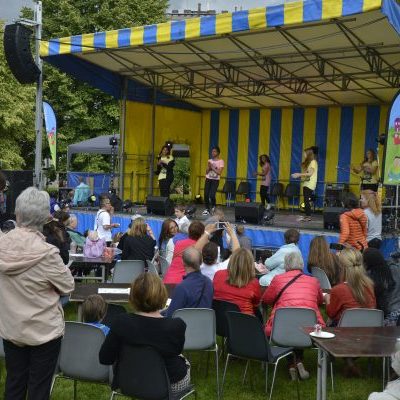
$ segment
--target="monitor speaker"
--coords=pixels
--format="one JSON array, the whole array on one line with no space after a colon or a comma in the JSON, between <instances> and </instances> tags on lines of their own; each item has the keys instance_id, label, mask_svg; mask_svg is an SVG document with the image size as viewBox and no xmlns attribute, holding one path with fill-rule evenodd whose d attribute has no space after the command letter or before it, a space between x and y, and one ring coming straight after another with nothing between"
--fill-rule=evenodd
<instances>
[{"instance_id":1,"label":"monitor speaker","mask_svg":"<svg viewBox=\"0 0 400 400\"><path fill-rule=\"evenodd\" d=\"M5 25L4 36L4 51L7 62L11 71L17 80L22 84L26 84L35 83L38 79L40 75L40 70L32 58L30 39L32 32L30 28L20 24L17 23L13 24Z\"/></svg>"},{"instance_id":2,"label":"monitor speaker","mask_svg":"<svg viewBox=\"0 0 400 400\"><path fill-rule=\"evenodd\" d=\"M235 204L235 220L238 221L247 222L255 224L259 224L262 220L264 213L265 209L261 203L252 203L240 202Z\"/></svg>"},{"instance_id":3,"label":"monitor speaker","mask_svg":"<svg viewBox=\"0 0 400 400\"><path fill-rule=\"evenodd\" d=\"M147 212L149 214L154 214L158 215L169 216L173 214L174 210L174 205L172 201L167 197L148 196L146 200Z\"/></svg>"},{"instance_id":4,"label":"monitor speaker","mask_svg":"<svg viewBox=\"0 0 400 400\"><path fill-rule=\"evenodd\" d=\"M324 227L325 229L334 230L339 230L340 228L340 216L343 212L345 208L339 207L325 207L323 211L323 221Z\"/></svg>"},{"instance_id":5,"label":"monitor speaker","mask_svg":"<svg viewBox=\"0 0 400 400\"><path fill-rule=\"evenodd\" d=\"M20 193L28 187L33 186L33 171L30 170L26 171L12 171L2 170L3 174L5 175L7 180L9 184L8 188L6 192L6 209L8 214L14 214L15 208L15 202Z\"/></svg>"}]
</instances>

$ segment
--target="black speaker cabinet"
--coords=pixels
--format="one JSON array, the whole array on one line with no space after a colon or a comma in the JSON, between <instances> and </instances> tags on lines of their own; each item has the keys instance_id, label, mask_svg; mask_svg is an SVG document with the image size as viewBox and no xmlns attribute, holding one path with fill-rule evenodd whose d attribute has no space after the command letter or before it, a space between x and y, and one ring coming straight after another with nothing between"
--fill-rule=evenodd
<instances>
[{"instance_id":1,"label":"black speaker cabinet","mask_svg":"<svg viewBox=\"0 0 400 400\"><path fill-rule=\"evenodd\" d=\"M335 230L339 230L340 228L340 216L343 212L345 210L341 207L325 207L323 211L323 220L324 228L326 229Z\"/></svg>"},{"instance_id":2,"label":"black speaker cabinet","mask_svg":"<svg viewBox=\"0 0 400 400\"><path fill-rule=\"evenodd\" d=\"M172 201L167 197L149 196L148 196L146 201L147 211L148 214L154 214L158 215L169 216L173 214L174 210L174 205Z\"/></svg>"},{"instance_id":3,"label":"black speaker cabinet","mask_svg":"<svg viewBox=\"0 0 400 400\"><path fill-rule=\"evenodd\" d=\"M22 191L29 187L33 185L33 171L30 170L26 171L12 171L2 170L3 174L5 175L9 185L8 189L6 193L7 198L6 201L6 209L8 214L14 214L15 207L15 203L16 199Z\"/></svg>"},{"instance_id":4,"label":"black speaker cabinet","mask_svg":"<svg viewBox=\"0 0 400 400\"><path fill-rule=\"evenodd\" d=\"M240 202L235 204L235 221L243 221L255 224L259 224L263 218L264 212L264 208L261 203L252 203Z\"/></svg>"},{"instance_id":5,"label":"black speaker cabinet","mask_svg":"<svg viewBox=\"0 0 400 400\"><path fill-rule=\"evenodd\" d=\"M35 83L40 75L40 71L33 59L31 51L30 38L32 31L27 27L18 23L14 24L5 25L4 36L4 51L7 62L11 71L15 77L20 83L25 84Z\"/></svg>"}]
</instances>

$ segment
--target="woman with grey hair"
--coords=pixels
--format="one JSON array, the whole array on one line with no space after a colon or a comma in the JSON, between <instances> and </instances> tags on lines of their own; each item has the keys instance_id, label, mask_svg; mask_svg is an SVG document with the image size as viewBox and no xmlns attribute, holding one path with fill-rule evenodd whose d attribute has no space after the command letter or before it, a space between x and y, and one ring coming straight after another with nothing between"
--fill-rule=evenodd
<instances>
[{"instance_id":1,"label":"woman with grey hair","mask_svg":"<svg viewBox=\"0 0 400 400\"><path fill-rule=\"evenodd\" d=\"M292 252L285 256L284 261L285 273L277 275L273 278L270 284L264 293L262 300L264 304L272 305L272 310L265 327L265 331L267 336L271 335L274 318L277 309L287 307L309 308L315 310L319 325L326 326L319 310L319 306L323 301L323 297L319 282L316 278L303 274L304 263L301 254L297 252ZM296 357L289 365L289 372L292 380L296 380L298 372L301 379L308 379L310 374L306 371L302 361L303 350L295 350Z\"/></svg>"},{"instance_id":2,"label":"woman with grey hair","mask_svg":"<svg viewBox=\"0 0 400 400\"><path fill-rule=\"evenodd\" d=\"M49 194L30 186L17 197L15 210L17 226L0 240L0 335L3 339L7 373L5 388L5 400L21 400L27 398L44 400L49 398L51 383L60 349L61 339L64 333L64 315L59 300L61 295L69 294L74 288L74 280L69 270L64 264L56 247L46 242L45 238L41 232L50 215Z\"/></svg>"}]
</instances>

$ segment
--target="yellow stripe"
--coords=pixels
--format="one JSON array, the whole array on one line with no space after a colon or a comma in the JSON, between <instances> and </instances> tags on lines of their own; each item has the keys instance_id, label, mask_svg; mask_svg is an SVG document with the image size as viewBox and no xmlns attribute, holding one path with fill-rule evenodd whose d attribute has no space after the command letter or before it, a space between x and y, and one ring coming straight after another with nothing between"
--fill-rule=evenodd
<instances>
[{"instance_id":1,"label":"yellow stripe","mask_svg":"<svg viewBox=\"0 0 400 400\"><path fill-rule=\"evenodd\" d=\"M118 48L118 31L116 30L112 30L114 31L110 31L106 32L105 39L106 48L108 49L111 48Z\"/></svg>"},{"instance_id":2,"label":"yellow stripe","mask_svg":"<svg viewBox=\"0 0 400 400\"><path fill-rule=\"evenodd\" d=\"M144 34L144 27L142 26L138 27L135 27L131 28L130 43L131 46L140 45L142 45L144 40L143 36Z\"/></svg>"},{"instance_id":3,"label":"yellow stripe","mask_svg":"<svg viewBox=\"0 0 400 400\"><path fill-rule=\"evenodd\" d=\"M293 111L293 109L285 108L283 110L282 108L281 127L280 152L279 171L279 181L286 185L289 180L290 176L290 167L292 140Z\"/></svg>"},{"instance_id":4,"label":"yellow stripe","mask_svg":"<svg viewBox=\"0 0 400 400\"><path fill-rule=\"evenodd\" d=\"M90 34L88 34L82 35L82 52L86 52L93 51L94 43L94 34L92 33Z\"/></svg>"},{"instance_id":5,"label":"yellow stripe","mask_svg":"<svg viewBox=\"0 0 400 400\"><path fill-rule=\"evenodd\" d=\"M71 37L67 37L67 38L60 39L59 55L60 54L67 54L71 52Z\"/></svg>"},{"instance_id":6,"label":"yellow stripe","mask_svg":"<svg viewBox=\"0 0 400 400\"><path fill-rule=\"evenodd\" d=\"M232 31L232 14L230 13L226 13L222 14L218 14L216 17L216 34L219 35L217 34L231 33Z\"/></svg>"},{"instance_id":7,"label":"yellow stripe","mask_svg":"<svg viewBox=\"0 0 400 400\"><path fill-rule=\"evenodd\" d=\"M284 23L285 25L290 24L294 24L303 22L303 1L295 1L297 2L289 3L285 3L284 6Z\"/></svg>"},{"instance_id":8,"label":"yellow stripe","mask_svg":"<svg viewBox=\"0 0 400 400\"><path fill-rule=\"evenodd\" d=\"M264 8L257 8L255 9L250 9L248 13L249 15L248 20L249 18L249 28L252 29L256 29L265 28L266 26L266 9Z\"/></svg>"},{"instance_id":9,"label":"yellow stripe","mask_svg":"<svg viewBox=\"0 0 400 400\"><path fill-rule=\"evenodd\" d=\"M43 57L47 57L49 53L49 42L45 41L41 41L40 44L40 56Z\"/></svg>"},{"instance_id":10,"label":"yellow stripe","mask_svg":"<svg viewBox=\"0 0 400 400\"><path fill-rule=\"evenodd\" d=\"M359 165L362 161L364 157L365 137L366 130L367 108L364 106L360 106L358 107L354 107L353 116L353 128L352 132L351 155L351 164L355 165ZM360 190L358 185L360 181L360 177L354 174L350 174L350 184L355 184L351 188L356 194Z\"/></svg>"},{"instance_id":11,"label":"yellow stripe","mask_svg":"<svg viewBox=\"0 0 400 400\"><path fill-rule=\"evenodd\" d=\"M364 0L363 7L363 12L381 8L381 5L382 1L380 0Z\"/></svg>"},{"instance_id":12,"label":"yellow stripe","mask_svg":"<svg viewBox=\"0 0 400 400\"><path fill-rule=\"evenodd\" d=\"M167 23L158 24L157 27L157 43L161 43L170 41L171 39L171 22L167 22Z\"/></svg>"},{"instance_id":13,"label":"yellow stripe","mask_svg":"<svg viewBox=\"0 0 400 400\"><path fill-rule=\"evenodd\" d=\"M202 194L202 186L204 186L204 180L205 172L207 164L207 160L209 159L209 150L210 134L211 112L210 110L206 110L202 112L202 130L201 153L199 169L198 168L200 179L199 177L196 183L195 194Z\"/></svg>"},{"instance_id":14,"label":"yellow stripe","mask_svg":"<svg viewBox=\"0 0 400 400\"><path fill-rule=\"evenodd\" d=\"M200 37L200 20L199 18L196 18L192 19L186 19L185 22L185 39L195 38Z\"/></svg>"},{"instance_id":15,"label":"yellow stripe","mask_svg":"<svg viewBox=\"0 0 400 400\"><path fill-rule=\"evenodd\" d=\"M224 170L221 177L227 177L228 159L228 153L229 131L229 110L220 110L219 115L219 142L218 144L221 150L221 158L224 160L225 164Z\"/></svg>"},{"instance_id":16,"label":"yellow stripe","mask_svg":"<svg viewBox=\"0 0 400 400\"><path fill-rule=\"evenodd\" d=\"M239 124L238 141L237 164L236 176L242 180L247 180L247 164L248 158L249 136L249 125L250 113L248 109L244 110L239 110ZM236 183L239 184L239 182Z\"/></svg>"},{"instance_id":17,"label":"yellow stripe","mask_svg":"<svg viewBox=\"0 0 400 400\"><path fill-rule=\"evenodd\" d=\"M270 133L271 113L271 109L260 109L260 117L259 140L259 145L258 156L265 154L269 155L270 146ZM258 179L257 182L257 198L256 196L257 201L260 201L260 197L259 194L261 179ZM258 165L258 171L260 168Z\"/></svg>"},{"instance_id":18,"label":"yellow stripe","mask_svg":"<svg viewBox=\"0 0 400 400\"><path fill-rule=\"evenodd\" d=\"M316 145L316 112L317 112L316 108L307 108L305 109L304 118L304 122L303 145L303 149Z\"/></svg>"},{"instance_id":19,"label":"yellow stripe","mask_svg":"<svg viewBox=\"0 0 400 400\"><path fill-rule=\"evenodd\" d=\"M335 18L342 16L342 0L323 0L322 3L322 19L326 19Z\"/></svg>"},{"instance_id":20,"label":"yellow stripe","mask_svg":"<svg viewBox=\"0 0 400 400\"><path fill-rule=\"evenodd\" d=\"M336 167L338 164L338 153L340 137L340 129L341 109L338 107L330 107L328 113L328 118L326 156L325 182L337 182L337 171Z\"/></svg>"}]
</instances>

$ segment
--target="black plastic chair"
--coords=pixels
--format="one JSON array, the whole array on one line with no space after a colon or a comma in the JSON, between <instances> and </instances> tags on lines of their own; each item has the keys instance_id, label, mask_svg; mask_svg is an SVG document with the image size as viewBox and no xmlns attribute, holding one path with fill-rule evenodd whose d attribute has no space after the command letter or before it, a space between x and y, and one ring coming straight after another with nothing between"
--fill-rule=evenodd
<instances>
[{"instance_id":1,"label":"black plastic chair","mask_svg":"<svg viewBox=\"0 0 400 400\"><path fill-rule=\"evenodd\" d=\"M278 211L279 209L279 201L282 196L283 196L284 192L284 187L282 183L276 182L271 186L271 190L270 192L271 196L275 198L275 207Z\"/></svg>"},{"instance_id":2,"label":"black plastic chair","mask_svg":"<svg viewBox=\"0 0 400 400\"><path fill-rule=\"evenodd\" d=\"M226 201L226 206L229 207L232 205L232 201L234 204L236 192L235 183L235 181L232 181L228 180L226 181L225 182L222 191L225 195Z\"/></svg>"},{"instance_id":3,"label":"black plastic chair","mask_svg":"<svg viewBox=\"0 0 400 400\"><path fill-rule=\"evenodd\" d=\"M228 351L223 377L221 391L221 399L223 392L223 387L229 360L231 356L249 360L254 360L266 363L266 393L268 390L268 364L274 365L274 371L271 385L271 389L269 399L271 400L276 373L277 366L280 360L293 352L293 348L285 348L274 346L270 346L265 335L263 327L259 319L251 315L231 311L227 313L228 335L227 341Z\"/></svg>"},{"instance_id":4,"label":"black plastic chair","mask_svg":"<svg viewBox=\"0 0 400 400\"><path fill-rule=\"evenodd\" d=\"M240 312L239 307L235 304L230 302L219 300L213 300L212 307L215 313L216 319L216 335L226 338L228 334L227 318L226 314L230 311L236 312Z\"/></svg>"},{"instance_id":5,"label":"black plastic chair","mask_svg":"<svg viewBox=\"0 0 400 400\"><path fill-rule=\"evenodd\" d=\"M118 394L137 399L150 400L172 400L182 399L192 394L196 394L193 386L177 394L172 395L168 375L165 367L165 363L162 357L154 348L146 346L133 346L123 345L120 351L112 386L115 390L117 387L119 391L113 390L110 400L113 400Z\"/></svg>"},{"instance_id":6,"label":"black plastic chair","mask_svg":"<svg viewBox=\"0 0 400 400\"><path fill-rule=\"evenodd\" d=\"M290 198L292 202L291 205L291 210L293 214L294 208L294 204L295 198L300 198L300 187L298 183L289 183L286 187L284 194L284 197L287 197L288 201L288 205L289 207L289 202Z\"/></svg>"},{"instance_id":7,"label":"black plastic chair","mask_svg":"<svg viewBox=\"0 0 400 400\"><path fill-rule=\"evenodd\" d=\"M109 303L107 306L107 311L105 316L103 319L102 323L107 326L110 327L114 321L115 317L121 314L126 313L126 309L121 305Z\"/></svg>"},{"instance_id":8,"label":"black plastic chair","mask_svg":"<svg viewBox=\"0 0 400 400\"><path fill-rule=\"evenodd\" d=\"M243 181L241 182L240 182L236 191L236 194L244 196L244 198L247 198L249 196L250 192L250 183L247 181Z\"/></svg>"}]
</instances>

